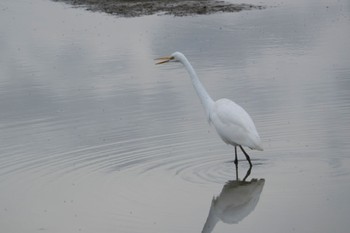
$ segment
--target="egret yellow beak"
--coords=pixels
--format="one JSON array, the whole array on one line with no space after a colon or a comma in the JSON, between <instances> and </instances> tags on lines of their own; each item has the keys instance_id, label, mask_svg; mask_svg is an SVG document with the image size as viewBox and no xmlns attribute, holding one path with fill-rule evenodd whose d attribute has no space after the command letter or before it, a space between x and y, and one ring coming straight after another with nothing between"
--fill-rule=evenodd
<instances>
[{"instance_id":1,"label":"egret yellow beak","mask_svg":"<svg viewBox=\"0 0 350 233\"><path fill-rule=\"evenodd\" d=\"M154 59L157 61L156 64L156 65L165 63L171 61L169 60L173 60L175 58L172 56L165 56L167 57L162 57Z\"/></svg>"}]
</instances>

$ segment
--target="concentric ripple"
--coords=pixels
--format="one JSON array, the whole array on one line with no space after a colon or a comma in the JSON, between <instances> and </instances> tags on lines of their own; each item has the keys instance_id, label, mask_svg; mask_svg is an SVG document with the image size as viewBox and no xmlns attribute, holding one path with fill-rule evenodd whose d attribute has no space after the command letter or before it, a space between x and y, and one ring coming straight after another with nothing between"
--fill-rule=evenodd
<instances>
[{"instance_id":1,"label":"concentric ripple","mask_svg":"<svg viewBox=\"0 0 350 233\"><path fill-rule=\"evenodd\" d=\"M181 132L181 133L153 136L146 138L135 139L75 149L58 153L46 154L38 155L34 153L30 153L24 148L18 148L15 154L2 157L1 170L1 174L5 176L13 174L33 172L39 172L42 176L47 175L59 177L73 173L79 173L83 168L87 175L98 172L112 173L117 172L127 172L139 176L149 174L154 172L165 171L171 175L177 176L187 181L199 183L216 182L222 183L233 177L234 173L233 164L229 162L233 155L227 153L227 149L224 145L216 146L217 142L208 141L206 138L200 138L190 141L178 140L183 137L189 132Z\"/></svg>"}]
</instances>

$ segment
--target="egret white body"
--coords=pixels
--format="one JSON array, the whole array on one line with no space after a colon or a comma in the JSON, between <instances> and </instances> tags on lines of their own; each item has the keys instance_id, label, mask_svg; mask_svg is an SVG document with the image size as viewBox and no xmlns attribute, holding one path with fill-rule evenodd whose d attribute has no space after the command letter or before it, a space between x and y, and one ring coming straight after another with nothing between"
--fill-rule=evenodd
<instances>
[{"instance_id":1,"label":"egret white body","mask_svg":"<svg viewBox=\"0 0 350 233\"><path fill-rule=\"evenodd\" d=\"M176 61L180 62L184 65L190 76L194 88L204 108L208 122L214 126L218 134L224 142L234 146L235 150L235 164L237 165L238 162L237 157L237 146L239 146L246 157L250 165L252 166L249 155L245 151L242 146L249 147L250 149L263 150L262 143L253 121L249 115L241 106L230 100L225 98L214 101L209 95L204 87L199 80L197 75L191 64L183 54L179 52L175 52L170 56L156 59L160 61L155 64L162 64L171 61Z\"/></svg>"}]
</instances>

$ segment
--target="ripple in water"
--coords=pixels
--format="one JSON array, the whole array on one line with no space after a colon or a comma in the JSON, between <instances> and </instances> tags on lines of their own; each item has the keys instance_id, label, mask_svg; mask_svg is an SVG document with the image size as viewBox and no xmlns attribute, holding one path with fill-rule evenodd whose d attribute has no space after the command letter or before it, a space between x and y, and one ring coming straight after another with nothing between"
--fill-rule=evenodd
<instances>
[{"instance_id":1,"label":"ripple in water","mask_svg":"<svg viewBox=\"0 0 350 233\"><path fill-rule=\"evenodd\" d=\"M225 145L216 146L214 142L201 138L190 141L178 141L182 138L184 133L175 133L177 134L162 135L124 141L82 148L58 153L37 155L36 153L29 153L23 148L15 155L3 156L1 168L1 175L5 176L13 174L25 174L29 172L36 172L43 176L52 176L58 178L62 176L72 175L74 173L91 174L99 172L115 172L126 173L136 176L142 176L163 171L187 181L197 183L223 183L234 177L233 151L229 154Z\"/></svg>"}]
</instances>

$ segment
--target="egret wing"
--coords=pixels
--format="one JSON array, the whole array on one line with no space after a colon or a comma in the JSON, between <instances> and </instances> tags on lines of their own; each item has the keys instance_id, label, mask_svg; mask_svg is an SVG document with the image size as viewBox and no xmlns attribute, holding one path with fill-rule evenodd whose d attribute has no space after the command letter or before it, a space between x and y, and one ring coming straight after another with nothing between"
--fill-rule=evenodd
<instances>
[{"instance_id":1,"label":"egret wing","mask_svg":"<svg viewBox=\"0 0 350 233\"><path fill-rule=\"evenodd\" d=\"M259 144L260 138L258 134L254 124L251 118L245 110L241 107L232 101L227 99L221 99L216 101L212 111L211 120L219 135L226 143L234 145L240 145L247 146L251 148L255 147Z\"/></svg>"},{"instance_id":2,"label":"egret wing","mask_svg":"<svg viewBox=\"0 0 350 233\"><path fill-rule=\"evenodd\" d=\"M248 114L242 107L230 100L226 99L219 99L215 104L215 111L217 115L217 116L222 123L229 127L230 126L240 127L246 130L255 130L255 126L251 118Z\"/></svg>"}]
</instances>

